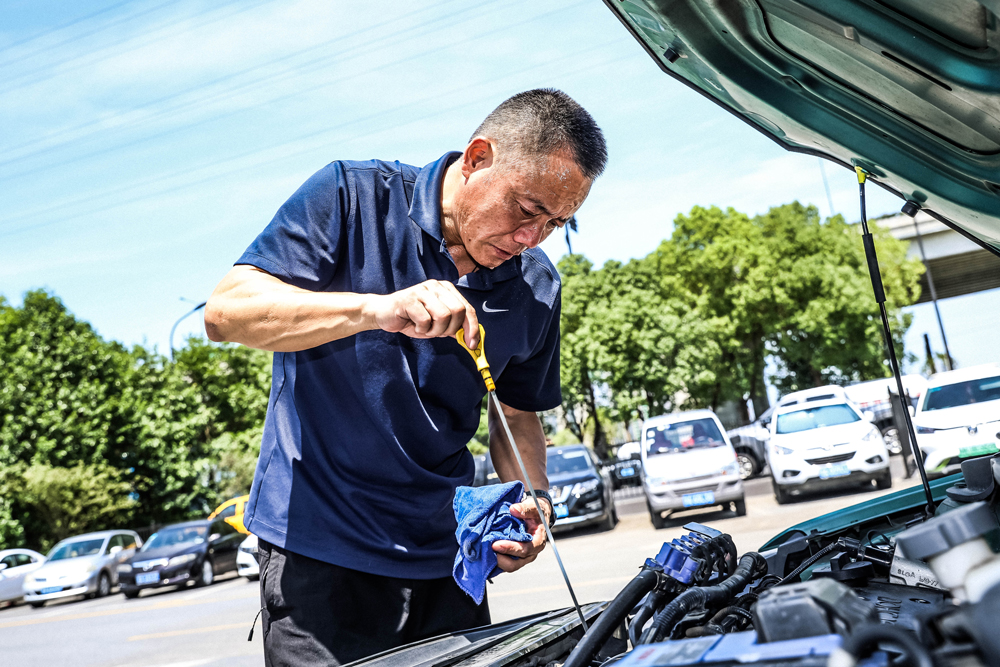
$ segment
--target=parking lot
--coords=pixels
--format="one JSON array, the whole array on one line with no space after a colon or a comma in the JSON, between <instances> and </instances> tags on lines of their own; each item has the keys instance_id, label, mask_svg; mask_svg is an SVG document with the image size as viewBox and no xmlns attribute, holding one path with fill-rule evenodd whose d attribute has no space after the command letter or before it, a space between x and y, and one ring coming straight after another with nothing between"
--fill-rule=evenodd
<instances>
[{"instance_id":1,"label":"parking lot","mask_svg":"<svg viewBox=\"0 0 1000 667\"><path fill-rule=\"evenodd\" d=\"M251 643L246 638L259 606L256 584L229 575L208 588L155 591L129 601L119 594L100 599L51 603L38 610L22 605L0 610L0 643L4 665L32 666L75 665L82 667L181 667L262 665L259 622ZM642 496L620 491L617 504L621 521L613 532L585 529L557 537L563 558L581 602L613 598L649 556L655 555L662 543L683 533L681 526L692 519L732 534L740 552L755 549L781 530L800 521L870 499L892 491L866 491L823 494L781 506L775 503L768 478L757 478L746 483L748 516L738 518L730 511L687 512L668 520L666 529L653 530ZM571 604L550 549L533 564L517 574L498 577L488 591L494 622ZM917 476L903 481L899 458L893 458L894 490L919 483Z\"/></svg>"}]
</instances>

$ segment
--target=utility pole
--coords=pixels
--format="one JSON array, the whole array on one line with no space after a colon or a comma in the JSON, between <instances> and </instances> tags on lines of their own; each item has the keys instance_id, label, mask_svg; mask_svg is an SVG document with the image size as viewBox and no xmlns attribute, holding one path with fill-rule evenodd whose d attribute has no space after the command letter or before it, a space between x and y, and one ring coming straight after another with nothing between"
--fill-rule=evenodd
<instances>
[{"instance_id":1,"label":"utility pole","mask_svg":"<svg viewBox=\"0 0 1000 667\"><path fill-rule=\"evenodd\" d=\"M920 207L915 202L907 201L902 208L902 213L910 216L913 221L917 241L922 261L924 265L928 281L928 286L937 320L945 351L945 358L948 371L954 370L954 366L944 329L943 323L938 304L935 286L931 269L925 253L921 235L918 224L915 217Z\"/></svg>"},{"instance_id":2,"label":"utility pole","mask_svg":"<svg viewBox=\"0 0 1000 667\"><path fill-rule=\"evenodd\" d=\"M169 339L171 361L174 361L174 351L173 340L175 331L180 322L192 314L203 308L207 304L207 300L198 304L191 310L186 313L174 323L171 329Z\"/></svg>"}]
</instances>

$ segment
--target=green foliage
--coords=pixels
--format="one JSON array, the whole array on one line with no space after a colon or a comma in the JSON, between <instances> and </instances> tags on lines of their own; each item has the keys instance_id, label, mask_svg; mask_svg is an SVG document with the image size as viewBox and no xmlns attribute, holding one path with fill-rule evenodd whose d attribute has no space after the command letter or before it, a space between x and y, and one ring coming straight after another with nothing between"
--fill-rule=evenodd
<instances>
[{"instance_id":1,"label":"green foliage","mask_svg":"<svg viewBox=\"0 0 1000 667\"><path fill-rule=\"evenodd\" d=\"M759 415L767 406L764 379L765 359L773 356L780 370L772 380L783 392L830 383L845 383L888 376L880 327L859 231L838 216L822 222L815 208L795 202L752 218L735 210L697 207L676 219L673 234L650 255L627 263L609 262L598 271L581 255L565 255L557 265L563 278L562 357L563 406L569 430L582 441L587 424L593 422L595 450L603 456L601 406L607 407L612 418L623 422L677 409L716 407L725 401L751 399ZM902 354L902 338L910 322L899 309L916 301L921 263L906 259L906 246L873 225L897 352Z\"/></svg>"},{"instance_id":2,"label":"green foliage","mask_svg":"<svg viewBox=\"0 0 1000 667\"><path fill-rule=\"evenodd\" d=\"M37 523L35 532L42 535L36 544L45 551L61 539L90 531L127 527L132 519L134 504L130 497L131 487L120 470L104 464L92 465L78 463L70 467L58 467L35 463L24 470L21 502L27 509L32 521Z\"/></svg>"},{"instance_id":3,"label":"green foliage","mask_svg":"<svg viewBox=\"0 0 1000 667\"><path fill-rule=\"evenodd\" d=\"M479 455L487 453L489 449L489 432L487 414L488 399L484 397L481 408L479 424L476 432L473 438L466 446L473 455Z\"/></svg>"},{"instance_id":4,"label":"green foliage","mask_svg":"<svg viewBox=\"0 0 1000 667\"><path fill-rule=\"evenodd\" d=\"M129 350L118 343L103 340L89 325L76 319L58 298L43 291L27 292L22 305L16 309L0 296L0 497L0 546L51 544L66 529L144 525L204 516L221 501L249 490L270 389L270 354L234 345L216 345L197 338L189 339L173 361L140 346ZM68 497L66 489L104 499L109 513L94 514L84 507L64 516L57 514L58 499ZM81 470L93 478L98 487L82 487ZM114 500L126 486L127 504Z\"/></svg>"}]
</instances>

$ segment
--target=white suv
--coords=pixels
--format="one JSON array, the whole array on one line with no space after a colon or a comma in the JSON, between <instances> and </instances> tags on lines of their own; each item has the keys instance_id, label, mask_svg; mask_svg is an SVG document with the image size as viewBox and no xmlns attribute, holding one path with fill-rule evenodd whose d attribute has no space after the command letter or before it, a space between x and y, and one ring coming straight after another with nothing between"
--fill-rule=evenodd
<instances>
[{"instance_id":1,"label":"white suv","mask_svg":"<svg viewBox=\"0 0 1000 667\"><path fill-rule=\"evenodd\" d=\"M1000 451L1000 365L990 364L933 375L919 404L913 420L919 446L924 457L925 468L933 477L958 472L963 459L994 454Z\"/></svg>"},{"instance_id":2,"label":"white suv","mask_svg":"<svg viewBox=\"0 0 1000 667\"><path fill-rule=\"evenodd\" d=\"M879 429L852 404L840 395L823 396L813 393L797 401L793 395L783 398L776 409L769 426L770 434L767 450L775 497L779 505L788 502L792 495L825 488L875 482L880 489L891 488L889 455Z\"/></svg>"}]
</instances>

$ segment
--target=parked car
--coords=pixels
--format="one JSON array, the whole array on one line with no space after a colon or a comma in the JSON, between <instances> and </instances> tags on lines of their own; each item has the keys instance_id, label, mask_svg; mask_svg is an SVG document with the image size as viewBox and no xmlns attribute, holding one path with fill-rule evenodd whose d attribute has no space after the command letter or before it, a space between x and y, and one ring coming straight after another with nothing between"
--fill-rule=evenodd
<instances>
[{"instance_id":1,"label":"parked car","mask_svg":"<svg viewBox=\"0 0 1000 667\"><path fill-rule=\"evenodd\" d=\"M35 608L43 606L47 601L77 596L100 597L108 595L114 586L119 583L118 566L129 559L142 544L141 538L134 531L101 531L71 537L57 543L47 555L43 565L25 577L23 587L25 601Z\"/></svg>"},{"instance_id":2,"label":"parked car","mask_svg":"<svg viewBox=\"0 0 1000 667\"><path fill-rule=\"evenodd\" d=\"M772 407L767 410L756 420L750 424L729 430L727 435L736 453L741 479L746 480L761 474L766 467L766 444L769 437L768 425L774 408Z\"/></svg>"},{"instance_id":3,"label":"parked car","mask_svg":"<svg viewBox=\"0 0 1000 667\"><path fill-rule=\"evenodd\" d=\"M792 400L782 400L777 407L771 422L768 452L774 494L778 504L785 504L794 495L825 488L876 483L879 489L890 488L892 483L889 465L889 455L879 429L855 406L846 400L842 392L820 393L816 390L788 395Z\"/></svg>"},{"instance_id":4,"label":"parked car","mask_svg":"<svg viewBox=\"0 0 1000 667\"><path fill-rule=\"evenodd\" d=\"M249 532L246 528L243 520L245 507L250 495L246 494L229 500L217 507L208 517L209 520L217 518L223 519L239 531L245 535L249 535Z\"/></svg>"},{"instance_id":5,"label":"parked car","mask_svg":"<svg viewBox=\"0 0 1000 667\"><path fill-rule=\"evenodd\" d=\"M989 364L933 375L918 406L913 419L918 444L924 457L924 468L933 476L946 475L958 471L964 459L997 453L1000 449L1000 365Z\"/></svg>"},{"instance_id":6,"label":"parked car","mask_svg":"<svg viewBox=\"0 0 1000 667\"><path fill-rule=\"evenodd\" d=\"M253 581L259 578L259 568L258 539L256 535L250 534L243 541L240 545L237 557L237 570L239 575Z\"/></svg>"},{"instance_id":7,"label":"parked car","mask_svg":"<svg viewBox=\"0 0 1000 667\"><path fill-rule=\"evenodd\" d=\"M500 480L493 465L489 452L483 454L474 456L475 471L472 486L475 487L494 484L499 484Z\"/></svg>"},{"instance_id":8,"label":"parked car","mask_svg":"<svg viewBox=\"0 0 1000 667\"><path fill-rule=\"evenodd\" d=\"M893 413L889 393L896 394L897 390L894 378L886 378L844 386L846 396L859 408L873 413L872 423L880 430L890 455L898 455L902 453L902 447ZM902 375L904 389L915 407L927 387L927 378L918 374Z\"/></svg>"},{"instance_id":9,"label":"parked car","mask_svg":"<svg viewBox=\"0 0 1000 667\"><path fill-rule=\"evenodd\" d=\"M607 472L602 471L599 461L589 448L583 445L547 447L547 473L550 484L549 492L552 498L557 521L554 527L555 531L588 525L599 524L608 530L613 529L618 521L611 481Z\"/></svg>"},{"instance_id":10,"label":"parked car","mask_svg":"<svg viewBox=\"0 0 1000 667\"><path fill-rule=\"evenodd\" d=\"M644 421L641 454L643 470L643 486L652 523L656 529L665 526L663 512L723 505L727 509L730 505L739 517L746 514L744 491L735 450L726 436L719 418L710 410L695 410L650 418Z\"/></svg>"},{"instance_id":11,"label":"parked car","mask_svg":"<svg viewBox=\"0 0 1000 667\"><path fill-rule=\"evenodd\" d=\"M0 551L0 604L7 603L14 603L24 596L23 587L24 580L28 574L32 573L44 564L45 560L44 556L34 551L26 549L9 549Z\"/></svg>"},{"instance_id":12,"label":"parked car","mask_svg":"<svg viewBox=\"0 0 1000 667\"><path fill-rule=\"evenodd\" d=\"M237 570L237 550L244 537L237 529L224 519L192 521L165 526L152 535L138 552L119 566L118 572L121 582L122 591L127 598L136 598L142 590L166 586L175 586L193 583L199 586L211 585L217 575Z\"/></svg>"}]
</instances>

